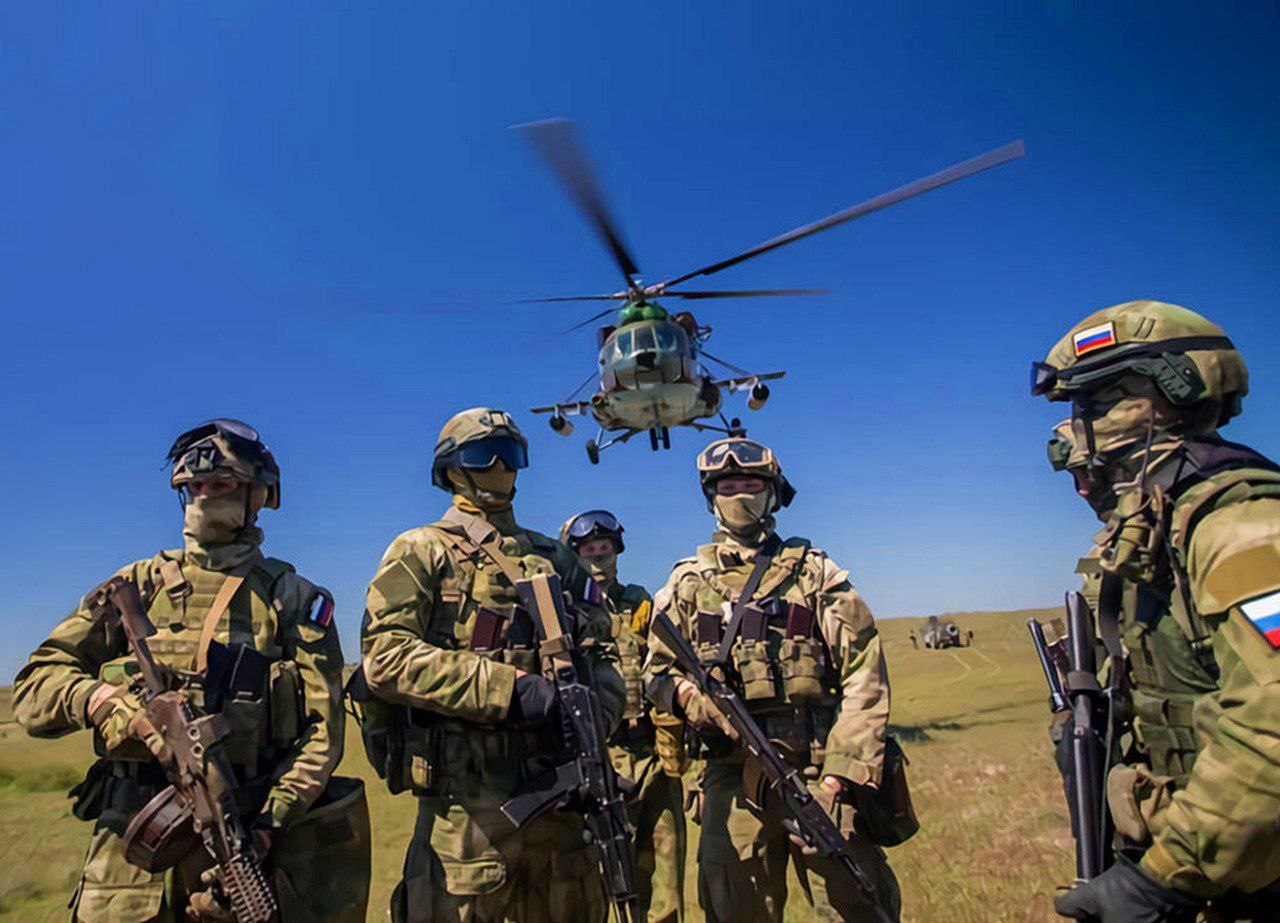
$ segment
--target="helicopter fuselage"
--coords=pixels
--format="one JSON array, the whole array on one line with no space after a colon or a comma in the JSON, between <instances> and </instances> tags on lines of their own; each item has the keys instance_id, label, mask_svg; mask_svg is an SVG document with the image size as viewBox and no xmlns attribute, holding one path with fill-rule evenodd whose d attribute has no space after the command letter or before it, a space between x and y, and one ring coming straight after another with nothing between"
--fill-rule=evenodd
<instances>
[{"instance_id":1,"label":"helicopter fuselage","mask_svg":"<svg viewBox=\"0 0 1280 923\"><path fill-rule=\"evenodd\" d=\"M721 394L698 364L698 345L684 327L666 316L635 321L611 330L605 329L599 354L600 388L590 400L591 413L598 423L607 430L642 430L676 426L716 414L721 402Z\"/></svg>"}]
</instances>

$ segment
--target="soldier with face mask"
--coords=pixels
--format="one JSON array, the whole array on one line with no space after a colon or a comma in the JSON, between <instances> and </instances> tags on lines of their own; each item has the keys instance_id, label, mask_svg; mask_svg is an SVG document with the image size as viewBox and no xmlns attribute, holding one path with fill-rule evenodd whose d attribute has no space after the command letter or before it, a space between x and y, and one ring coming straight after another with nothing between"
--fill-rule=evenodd
<instances>
[{"instance_id":1,"label":"soldier with face mask","mask_svg":"<svg viewBox=\"0 0 1280 923\"><path fill-rule=\"evenodd\" d=\"M1058 912L1075 919L1110 921L1190 920L1204 912L1216 919L1273 919L1280 867L1280 756L1274 744L1280 733L1280 468L1251 449L1222 439L1216 431L1238 413L1248 385L1244 361L1221 329L1185 307L1139 300L1098 311L1079 322L1033 370L1032 393L1072 403L1071 441L1086 499L1107 520L1091 559L1096 562L1096 605L1101 632L1120 635L1132 703L1135 746L1108 778L1108 801L1117 831L1118 859L1105 873L1057 898Z\"/></svg>"},{"instance_id":2,"label":"soldier with face mask","mask_svg":"<svg viewBox=\"0 0 1280 923\"><path fill-rule=\"evenodd\" d=\"M889 701L888 680L881 642L868 607L850 583L847 572L803 538L779 538L773 516L795 496L770 448L743 438L728 438L710 444L697 458L702 490L719 526L710 543L677 564L655 601L707 660L728 645L732 667L728 679L779 751L797 767L851 845L875 889L879 909L871 907L835 860L809 852L787 834L786 817L772 792L766 790L756 764L732 738L732 729L689 680L675 670L669 650L654 638L645 672L651 700L684 719L694 732L690 754L706 758L699 863L699 899L709 921L782 921L787 902L787 869L790 862L803 884L801 913L808 919L878 920L898 915L900 899L896 881L877 842L899 842L914 831L869 830L876 793L884 778ZM725 636L736 621L740 628L735 638ZM729 615L740 606L744 609L740 622Z\"/></svg>"},{"instance_id":3,"label":"soldier with face mask","mask_svg":"<svg viewBox=\"0 0 1280 923\"><path fill-rule=\"evenodd\" d=\"M647 591L639 585L618 582L618 557L625 549L622 524L607 510L588 510L569 519L560 530L560 541L572 548L601 591L611 619L613 636L619 651L619 668L626 684L627 698L623 721L610 742L610 752L617 774L636 785L629 798L632 822L636 829L637 879L641 911L649 921L672 921L684 919L683 888L686 846L681 775L685 767L682 725L671 715L651 710L644 696L641 668L647 652L652 601Z\"/></svg>"},{"instance_id":4,"label":"soldier with face mask","mask_svg":"<svg viewBox=\"0 0 1280 923\"><path fill-rule=\"evenodd\" d=\"M391 543L369 587L362 633L362 674L374 702L392 710L387 727L362 726L369 755L394 792L407 788L419 797L418 818L390 913L395 921L604 921L608 908L595 850L585 841L582 817L569 806L554 808L514 830L500 811L503 804L524 784L561 760L559 702L529 614L519 605L515 582L537 575L558 574L577 620L576 641L611 730L621 717L626 697L601 593L569 549L553 539L517 525L512 507L517 472L527 465L527 442L506 412L475 407L457 414L444 425L436 444L431 483L453 496L450 508L438 522L404 532Z\"/></svg>"},{"instance_id":5,"label":"soldier with face mask","mask_svg":"<svg viewBox=\"0 0 1280 923\"><path fill-rule=\"evenodd\" d=\"M254 429L238 421L220 418L182 434L170 448L171 482L182 502L184 547L129 564L116 573L136 584L156 633L148 639L152 654L174 689L184 691L197 714L216 700L232 731L224 746L239 786L234 796L246 826L252 829L285 920L363 921L369 881L369 830L363 787L358 781L331 776L342 755L344 718L340 703L342 657L329 593L298 575L289 563L262 555L263 531L256 525L260 508L280 506L280 478L277 463ZM78 888L71 904L74 919L87 921L226 920L229 914L200 879L212 863L198 840L170 871L150 873L127 862L122 835L135 815L168 785L164 770L152 755L157 734L143 710L134 682L140 671L101 591L93 591L33 653L14 681L14 715L33 737L58 737L82 728L92 728L98 760L75 792L75 815L95 825Z\"/></svg>"}]
</instances>

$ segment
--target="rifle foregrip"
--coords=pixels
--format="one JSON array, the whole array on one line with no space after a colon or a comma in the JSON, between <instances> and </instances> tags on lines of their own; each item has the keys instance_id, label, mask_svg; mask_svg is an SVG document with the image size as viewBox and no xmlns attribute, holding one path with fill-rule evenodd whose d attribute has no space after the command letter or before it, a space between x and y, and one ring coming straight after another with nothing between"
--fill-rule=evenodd
<instances>
[{"instance_id":1,"label":"rifle foregrip","mask_svg":"<svg viewBox=\"0 0 1280 923\"><path fill-rule=\"evenodd\" d=\"M221 868L221 883L231 905L232 916L236 923L272 923L277 919L278 903L256 858L244 851L231 857ZM253 846L246 846L246 850L251 850Z\"/></svg>"}]
</instances>

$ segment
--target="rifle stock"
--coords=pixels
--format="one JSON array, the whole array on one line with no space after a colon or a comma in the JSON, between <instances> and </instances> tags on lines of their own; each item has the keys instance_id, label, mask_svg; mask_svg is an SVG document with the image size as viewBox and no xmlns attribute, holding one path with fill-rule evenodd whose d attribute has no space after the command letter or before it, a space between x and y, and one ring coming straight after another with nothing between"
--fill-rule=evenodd
<instances>
[{"instance_id":1,"label":"rifle stock","mask_svg":"<svg viewBox=\"0 0 1280 923\"><path fill-rule=\"evenodd\" d=\"M164 769L178 797L191 812L202 843L216 864L219 884L230 905L234 923L273 923L279 907L260 865L253 842L241 823L235 796L236 780L223 745L230 731L221 713L196 717L183 693L168 690L146 641L156 631L145 612L135 583L117 576L104 587L141 670L144 687L141 697L148 716L174 756Z\"/></svg>"},{"instance_id":2,"label":"rifle stock","mask_svg":"<svg viewBox=\"0 0 1280 923\"><path fill-rule=\"evenodd\" d=\"M709 700L739 735L739 741L751 758L757 762L769 787L776 795L787 817L789 831L824 856L836 860L851 878L861 895L881 920L887 921L891 918L880 902L872 882L860 865L848 841L840 832L827 812L811 793L799 772L782 757L750 714L743 701L729 685L716 678L700 660L688 640L681 634L665 611L657 610L651 619L650 630L671 652L679 669Z\"/></svg>"}]
</instances>

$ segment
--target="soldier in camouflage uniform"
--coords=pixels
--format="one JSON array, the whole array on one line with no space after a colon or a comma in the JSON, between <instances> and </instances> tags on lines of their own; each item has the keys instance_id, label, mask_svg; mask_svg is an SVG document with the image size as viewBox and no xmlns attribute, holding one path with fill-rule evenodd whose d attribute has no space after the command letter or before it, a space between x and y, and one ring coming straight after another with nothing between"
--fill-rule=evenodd
<instances>
[{"instance_id":1,"label":"soldier in camouflage uniform","mask_svg":"<svg viewBox=\"0 0 1280 923\"><path fill-rule=\"evenodd\" d=\"M618 555L625 549L620 522L606 510L589 510L569 519L560 530L560 541L572 548L603 594L619 653L619 667L626 683L627 701L622 723L611 740L610 752L616 772L636 785L629 797L632 824L636 827L637 880L641 911L649 921L676 921L684 919L683 887L686 849L686 836L680 776L684 768L683 727L672 715L652 711L644 698L641 668L647 652L652 601L643 586L618 582Z\"/></svg>"},{"instance_id":2,"label":"soldier in camouflage uniform","mask_svg":"<svg viewBox=\"0 0 1280 923\"><path fill-rule=\"evenodd\" d=\"M504 802L557 753L558 701L553 684L546 678L529 615L519 608L514 582L537 574L558 574L579 618L577 639L611 730L621 717L627 698L600 593L570 550L555 540L517 525L512 509L516 472L527 465L527 443L508 415L498 409L474 408L453 416L439 433L431 482L452 495L452 505L439 522L406 531L391 543L369 588L362 634L362 673L373 698L413 710L403 749L408 785L419 798L418 818L400 883L392 899L392 918L397 921L604 920L608 907L594 849L585 844L582 817L568 809L553 809L514 831L498 811Z\"/></svg>"},{"instance_id":3,"label":"soldier in camouflage uniform","mask_svg":"<svg viewBox=\"0 0 1280 923\"><path fill-rule=\"evenodd\" d=\"M1218 919L1275 919L1280 866L1280 655L1280 468L1249 448L1223 440L1216 431L1239 412L1248 381L1243 360L1223 331L1192 311L1169 304L1139 300L1104 309L1080 321L1033 370L1033 393L1072 403L1072 440L1085 457L1075 476L1087 499L1108 518L1095 554L1099 622L1104 634L1111 623L1122 637L1133 706L1137 751L1108 778L1108 799L1123 849L1111 869L1056 899L1059 913L1079 919L1114 921L1190 920L1203 911Z\"/></svg>"},{"instance_id":4,"label":"soldier in camouflage uniform","mask_svg":"<svg viewBox=\"0 0 1280 923\"><path fill-rule=\"evenodd\" d=\"M290 564L261 554L262 531L255 524L260 508L280 506L279 468L253 429L235 420L216 420L182 434L171 448L172 486L179 491L184 510L184 547L129 564L116 573L136 584L157 633L148 640L153 656L176 688L186 691L198 715L209 692L204 684L219 643L234 651L241 645L266 657L243 656L246 663L261 663L259 674L233 672L236 695L222 707L233 732L225 746L240 785L235 795L272 876L284 921L363 921L369 881L368 814L360 782L331 776L342 755L344 718L340 702L342 657L329 593L298 575ZM14 715L33 737L54 737L92 727L98 760L76 791L75 815L95 825L72 910L74 920L128 923L156 920L229 919L200 880L212 862L200 846L168 872L149 873L126 862L121 834L132 817L168 784L162 768L147 747L163 752L132 684L139 670L101 592L94 591L38 647L14 680Z\"/></svg>"},{"instance_id":5,"label":"soldier in camouflage uniform","mask_svg":"<svg viewBox=\"0 0 1280 923\"><path fill-rule=\"evenodd\" d=\"M882 910L896 919L900 901L897 884L882 851L865 836L853 805L859 790L872 791L881 782L889 708L888 679L881 642L870 612L843 569L803 538L779 539L773 515L795 495L769 448L740 437L712 442L697 459L704 494L719 526L711 542L677 564L655 601L707 657L721 645L729 614L761 561L766 561L737 638L732 640L733 683L759 723L783 754L793 760L853 847L876 890ZM802 882L803 916L808 919L881 919L834 860L809 853L789 837L773 793L763 791L755 765L725 733L731 730L688 679L676 673L669 651L655 638L645 673L650 696L658 706L683 717L696 732L699 754L707 758L699 851L699 899L709 921L781 921L788 901L786 876L789 861Z\"/></svg>"}]
</instances>

